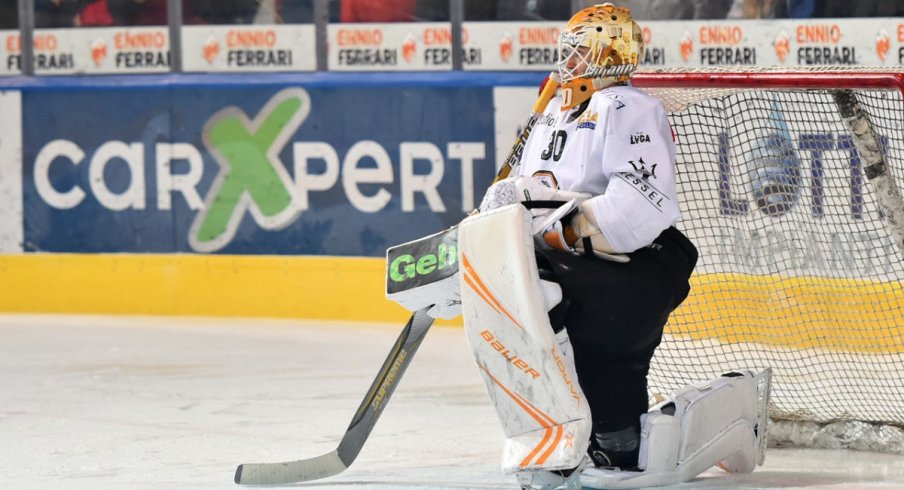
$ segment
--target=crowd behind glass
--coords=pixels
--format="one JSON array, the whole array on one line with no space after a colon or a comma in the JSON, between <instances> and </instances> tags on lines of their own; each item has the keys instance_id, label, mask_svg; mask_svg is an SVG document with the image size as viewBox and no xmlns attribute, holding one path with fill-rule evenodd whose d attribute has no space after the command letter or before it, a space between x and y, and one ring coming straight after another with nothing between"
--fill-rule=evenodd
<instances>
[{"instance_id":1,"label":"crowd behind glass","mask_svg":"<svg viewBox=\"0 0 904 490\"><path fill-rule=\"evenodd\" d=\"M621 0L612 3L630 8L637 20L797 18L904 17L904 0ZM35 28L112 26L167 25L167 0L34 0ZM195 25L309 23L313 22L314 0L183 0L183 24ZM449 20L449 0L329 0L330 22L420 22ZM463 0L464 21L544 21L567 20L575 10L602 1L582 0ZM18 27L18 0L0 0L0 29L14 29Z\"/></svg>"}]
</instances>

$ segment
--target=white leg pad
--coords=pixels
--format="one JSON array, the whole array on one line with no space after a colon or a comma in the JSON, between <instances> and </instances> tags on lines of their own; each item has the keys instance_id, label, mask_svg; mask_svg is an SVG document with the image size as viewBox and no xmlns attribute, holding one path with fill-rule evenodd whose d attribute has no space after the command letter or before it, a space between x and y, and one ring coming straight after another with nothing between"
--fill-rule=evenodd
<instances>
[{"instance_id":1,"label":"white leg pad","mask_svg":"<svg viewBox=\"0 0 904 490\"><path fill-rule=\"evenodd\" d=\"M534 256L530 214L520 203L479 213L464 220L460 226L458 236L462 307L466 334L479 370L498 415L506 438L503 448L502 468L509 472L566 469L576 468L585 458L591 430L590 409L579 385L572 360L564 355L549 322L547 311L561 300L561 290L555 283L540 282Z\"/></svg>"},{"instance_id":2,"label":"white leg pad","mask_svg":"<svg viewBox=\"0 0 904 490\"><path fill-rule=\"evenodd\" d=\"M635 488L673 484L690 480L717 464L728 472L749 472L763 462L763 456L771 375L771 368L758 374L748 373L735 377L724 377L687 387L674 393L643 416L638 471L625 471L597 468L584 469L581 480L584 487L614 489Z\"/></svg>"}]
</instances>

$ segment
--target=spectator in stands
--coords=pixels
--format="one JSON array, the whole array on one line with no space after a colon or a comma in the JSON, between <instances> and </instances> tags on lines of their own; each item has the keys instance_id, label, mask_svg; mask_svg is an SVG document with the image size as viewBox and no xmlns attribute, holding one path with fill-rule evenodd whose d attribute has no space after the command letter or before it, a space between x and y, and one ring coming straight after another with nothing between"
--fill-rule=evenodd
<instances>
[{"instance_id":1,"label":"spectator in stands","mask_svg":"<svg viewBox=\"0 0 904 490\"><path fill-rule=\"evenodd\" d=\"M815 5L820 0L788 0L788 17L796 19L808 19L814 17Z\"/></svg>"},{"instance_id":2,"label":"spectator in stands","mask_svg":"<svg viewBox=\"0 0 904 490\"><path fill-rule=\"evenodd\" d=\"M167 9L167 0L95 0L83 8L78 16L77 25L82 26L108 26L112 25L129 26L168 25Z\"/></svg>"},{"instance_id":3,"label":"spectator in stands","mask_svg":"<svg viewBox=\"0 0 904 490\"><path fill-rule=\"evenodd\" d=\"M73 27L80 12L92 0L35 0L34 4L35 28L50 28ZM16 9L16 2L5 2L12 5L13 9Z\"/></svg>"},{"instance_id":4,"label":"spectator in stands","mask_svg":"<svg viewBox=\"0 0 904 490\"><path fill-rule=\"evenodd\" d=\"M167 0L106 0L107 5L115 25L141 26L154 25L168 25L167 8Z\"/></svg>"},{"instance_id":5,"label":"spectator in stands","mask_svg":"<svg viewBox=\"0 0 904 490\"><path fill-rule=\"evenodd\" d=\"M831 18L864 17L895 17L904 16L904 4L899 0L861 0L854 2L849 1L827 0L816 0L816 5L814 17Z\"/></svg>"},{"instance_id":6,"label":"spectator in stands","mask_svg":"<svg viewBox=\"0 0 904 490\"><path fill-rule=\"evenodd\" d=\"M616 2L618 6L627 8L631 11L634 18L638 20L688 20L692 19L703 20L726 19L732 4L733 0L621 0ZM587 7L597 2L592 1L584 1Z\"/></svg>"},{"instance_id":7,"label":"spectator in stands","mask_svg":"<svg viewBox=\"0 0 904 490\"><path fill-rule=\"evenodd\" d=\"M513 0L497 0L497 19L502 21L523 20L531 21L534 20L566 20L570 19L573 13L571 2L558 0L539 0L535 1ZM588 1L587 6L602 3L602 1Z\"/></svg>"},{"instance_id":8,"label":"spectator in stands","mask_svg":"<svg viewBox=\"0 0 904 490\"><path fill-rule=\"evenodd\" d=\"M383 0L376 2L372 0L341 0L340 18L341 22L409 22L417 20L415 16L415 6L416 0Z\"/></svg>"},{"instance_id":9,"label":"spectator in stands","mask_svg":"<svg viewBox=\"0 0 904 490\"><path fill-rule=\"evenodd\" d=\"M192 18L192 22L185 21L185 23L202 23L218 25L253 24L261 2L257 0L183 0L186 15Z\"/></svg>"},{"instance_id":10,"label":"spectator in stands","mask_svg":"<svg viewBox=\"0 0 904 490\"><path fill-rule=\"evenodd\" d=\"M813 18L887 17L897 17L904 16L904 3L899 1L879 0L861 0L854 2L847 0L843 1L837 0L734 0L734 4L729 14L729 18L767 19L780 18L806 19Z\"/></svg>"},{"instance_id":11,"label":"spectator in stands","mask_svg":"<svg viewBox=\"0 0 904 490\"><path fill-rule=\"evenodd\" d=\"M450 13L450 2L447 0L418 0L416 6L416 17L418 21L423 21L427 22L436 21L449 21L451 16ZM489 0L464 0L464 19L467 21L488 21L499 20L497 14L497 3Z\"/></svg>"},{"instance_id":12,"label":"spectator in stands","mask_svg":"<svg viewBox=\"0 0 904 490\"><path fill-rule=\"evenodd\" d=\"M7 1L0 5L0 29L18 29L18 6L16 2L11 2Z\"/></svg>"},{"instance_id":13,"label":"spectator in stands","mask_svg":"<svg viewBox=\"0 0 904 490\"><path fill-rule=\"evenodd\" d=\"M111 25L130 26L168 25L167 0L94 0L82 10L78 18L78 26L107 26ZM252 24L258 8L258 0L183 0L183 23L187 25L202 24Z\"/></svg>"},{"instance_id":14,"label":"spectator in stands","mask_svg":"<svg viewBox=\"0 0 904 490\"><path fill-rule=\"evenodd\" d=\"M764 19L792 18L799 19L808 19L813 17L816 4L819 0L734 0L734 3L728 15L729 18Z\"/></svg>"},{"instance_id":15,"label":"spectator in stands","mask_svg":"<svg viewBox=\"0 0 904 490\"><path fill-rule=\"evenodd\" d=\"M105 0L96 0L84 7L80 12L74 25L87 27L100 26L110 26L114 24Z\"/></svg>"},{"instance_id":16,"label":"spectator in stands","mask_svg":"<svg viewBox=\"0 0 904 490\"><path fill-rule=\"evenodd\" d=\"M287 24L310 23L314 23L314 13L313 0L275 0L275 5L277 13L277 22L287 23ZM328 5L328 18L329 22L339 22L340 18L340 0L329 0Z\"/></svg>"}]
</instances>

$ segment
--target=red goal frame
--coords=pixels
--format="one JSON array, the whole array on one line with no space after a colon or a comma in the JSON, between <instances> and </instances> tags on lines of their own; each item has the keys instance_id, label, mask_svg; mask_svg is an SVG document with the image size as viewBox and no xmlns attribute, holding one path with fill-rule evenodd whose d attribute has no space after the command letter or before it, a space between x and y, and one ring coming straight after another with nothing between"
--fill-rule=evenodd
<instances>
[{"instance_id":1,"label":"red goal frame","mask_svg":"<svg viewBox=\"0 0 904 490\"><path fill-rule=\"evenodd\" d=\"M821 89L850 89L865 88L898 89L904 97L904 72L852 71L831 71L809 72L791 71L735 72L719 71L713 72L691 71L648 72L638 71L632 76L632 85L642 88L722 88L773 89L804 89L808 88Z\"/></svg>"}]
</instances>

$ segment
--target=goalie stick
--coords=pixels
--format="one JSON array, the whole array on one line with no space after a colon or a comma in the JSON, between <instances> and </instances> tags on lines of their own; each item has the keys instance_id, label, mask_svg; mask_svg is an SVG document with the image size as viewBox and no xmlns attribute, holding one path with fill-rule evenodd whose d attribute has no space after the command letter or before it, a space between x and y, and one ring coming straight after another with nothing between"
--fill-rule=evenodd
<instances>
[{"instance_id":1,"label":"goalie stick","mask_svg":"<svg viewBox=\"0 0 904 490\"><path fill-rule=\"evenodd\" d=\"M331 452L314 458L278 463L252 463L238 465L235 475L235 483L245 485L278 485L316 480L336 475L348 468L358 455L407 367L434 320L426 312L433 306L428 306L417 311L411 316L376 378L365 396L337 449ZM525 143L538 119L555 93L558 86L557 73L553 72L544 86L527 121L515 141L509 155L495 177L494 183L507 177L513 168L519 164Z\"/></svg>"},{"instance_id":2,"label":"goalie stick","mask_svg":"<svg viewBox=\"0 0 904 490\"><path fill-rule=\"evenodd\" d=\"M507 177L510 173L520 162L524 147L529 136L537 121L544 111L548 103L555 94L558 84L558 74L552 71L542 89L539 96L532 109L530 116L516 139L510 152L493 181L495 183Z\"/></svg>"},{"instance_id":3,"label":"goalie stick","mask_svg":"<svg viewBox=\"0 0 904 490\"><path fill-rule=\"evenodd\" d=\"M339 474L350 466L359 453L406 369L434 321L426 312L433 306L428 306L417 311L413 314L398 338L378 374L364 398L336 450L318 457L287 462L242 464L238 466L235 475L235 483L246 485L279 485L320 479Z\"/></svg>"},{"instance_id":4,"label":"goalie stick","mask_svg":"<svg viewBox=\"0 0 904 490\"><path fill-rule=\"evenodd\" d=\"M885 217L885 225L898 248L899 252L904 252L904 201L895 183L894 176L889 172L880 142L866 113L852 91L847 89L833 91L833 96L843 121L851 133L853 143L859 154L862 161L863 170Z\"/></svg>"}]
</instances>

